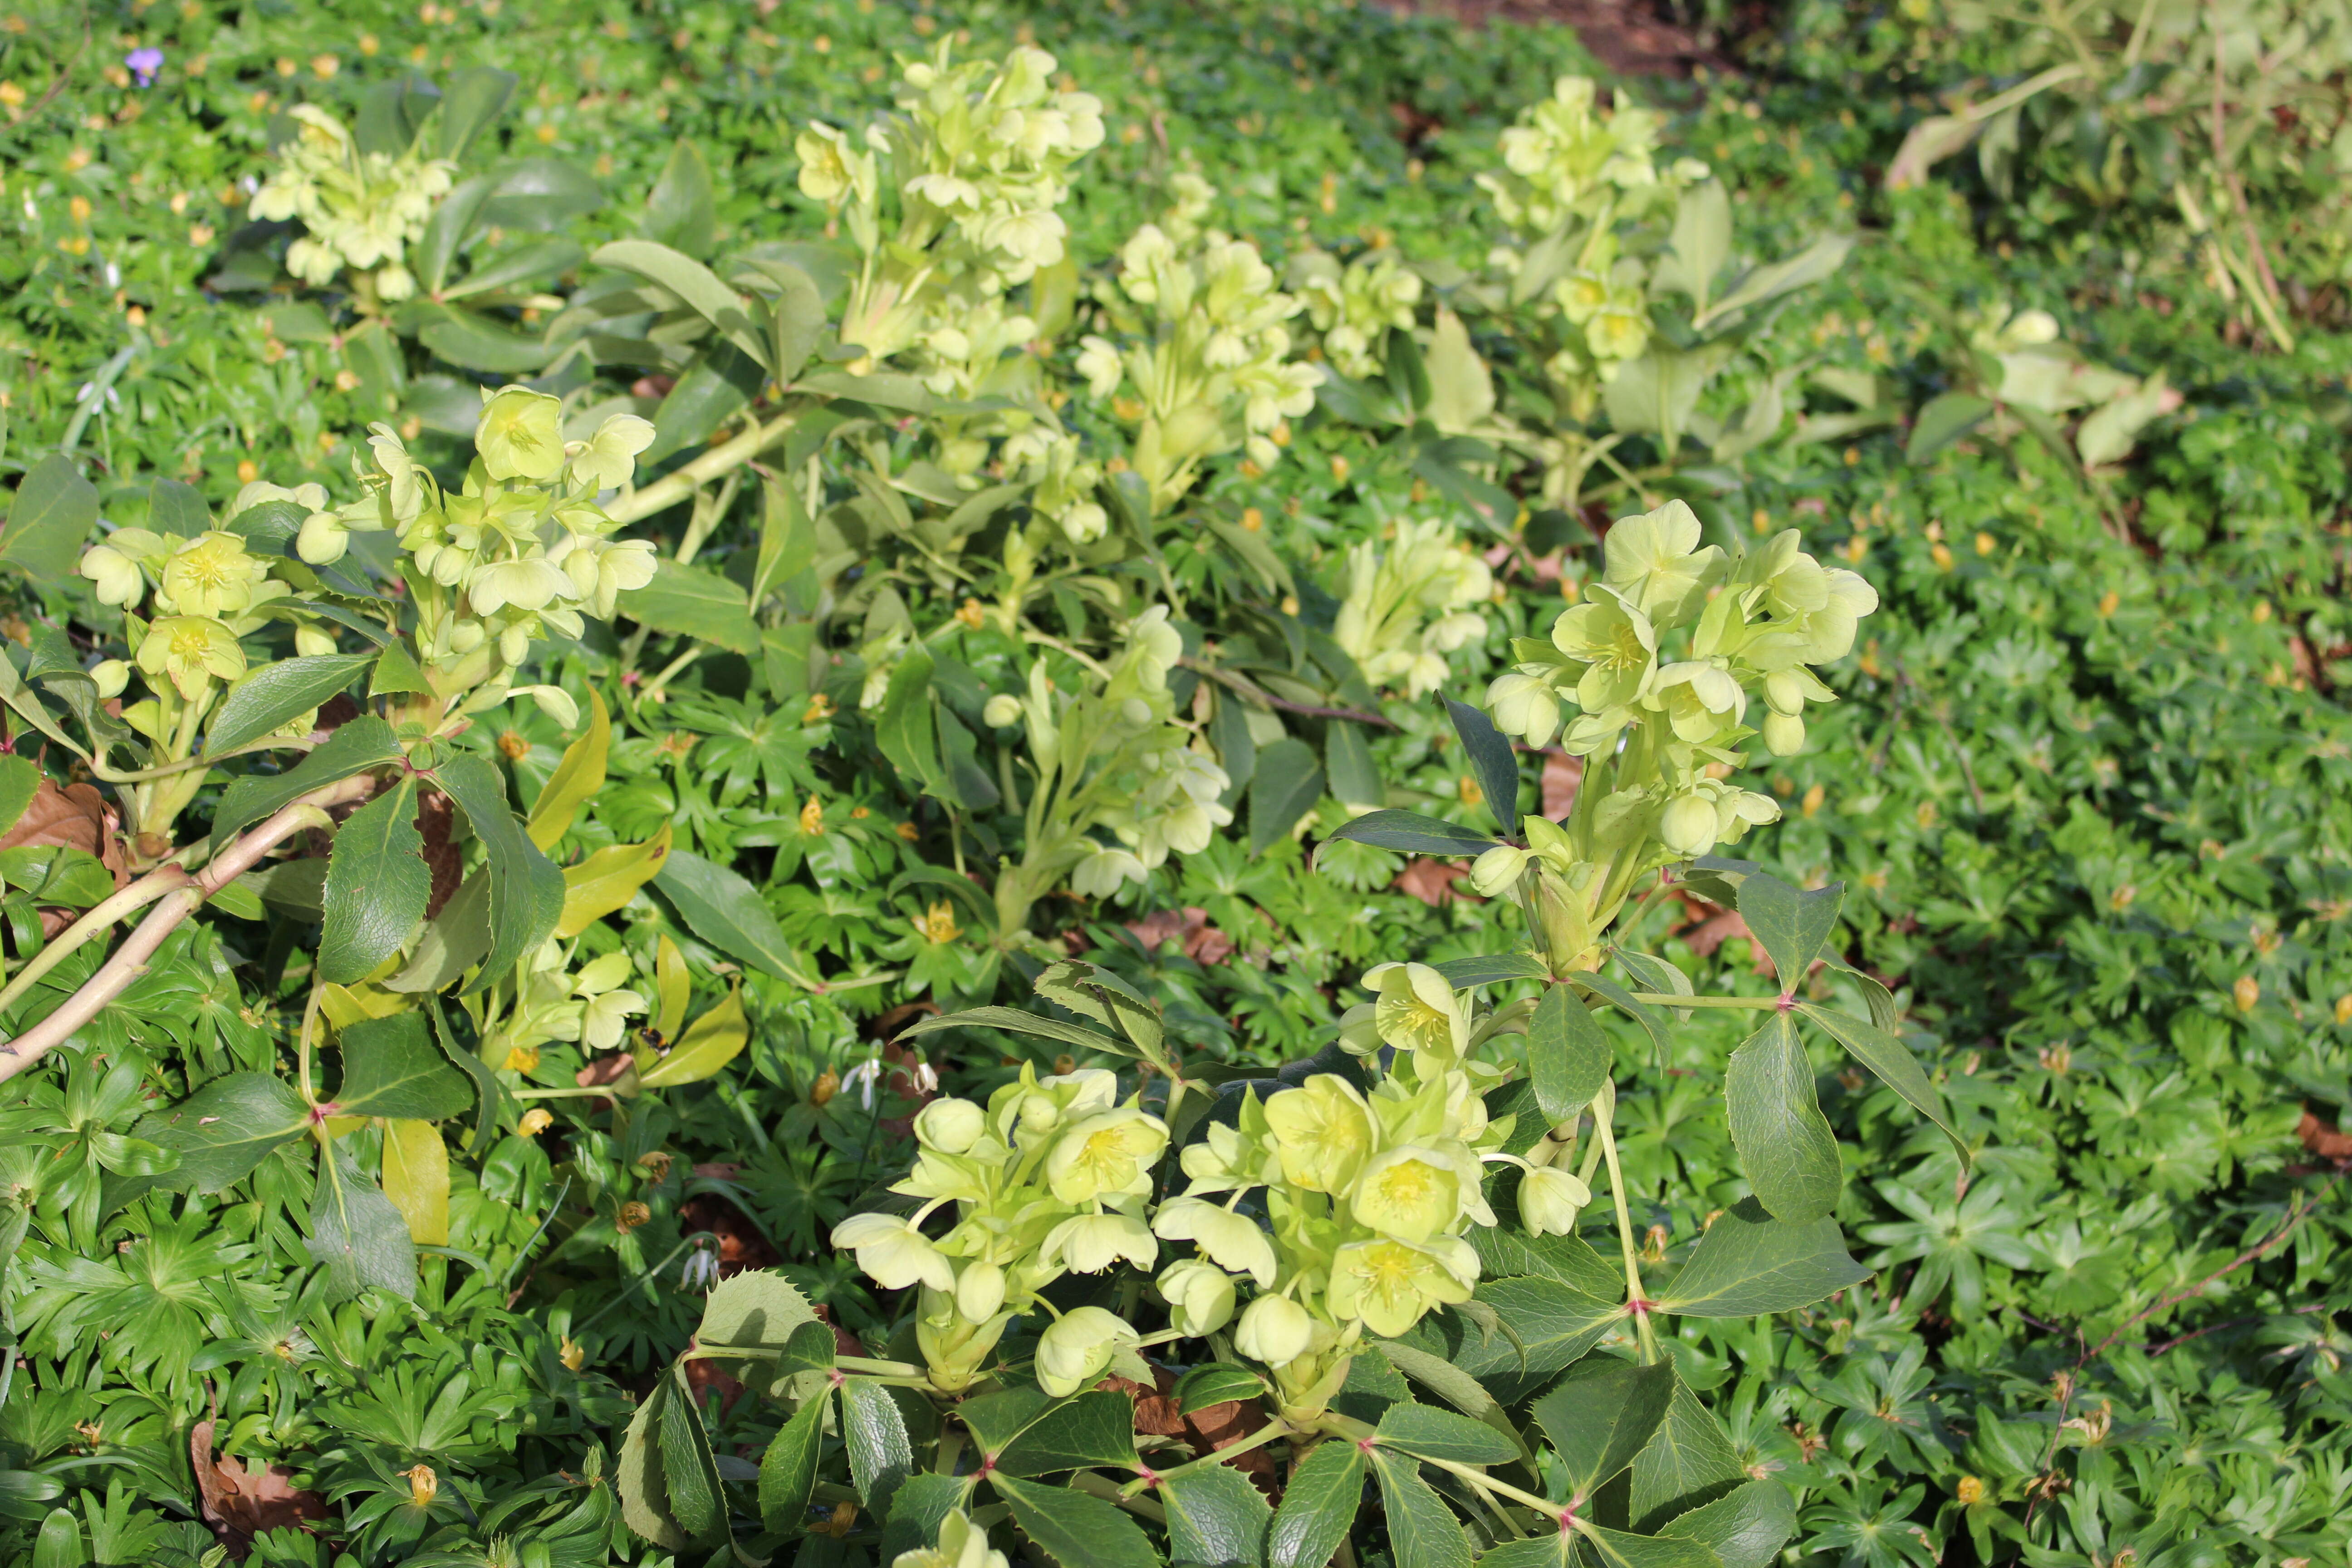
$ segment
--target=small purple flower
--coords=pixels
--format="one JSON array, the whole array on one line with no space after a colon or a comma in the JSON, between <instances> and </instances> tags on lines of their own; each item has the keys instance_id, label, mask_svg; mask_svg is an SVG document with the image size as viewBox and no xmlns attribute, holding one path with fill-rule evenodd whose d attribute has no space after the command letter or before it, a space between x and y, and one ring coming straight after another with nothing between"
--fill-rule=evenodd
<instances>
[{"instance_id":1,"label":"small purple flower","mask_svg":"<svg viewBox=\"0 0 2352 1568\"><path fill-rule=\"evenodd\" d=\"M164 56L159 48L149 47L132 50L124 58L124 65L130 70L137 86L143 88L152 85L164 62Z\"/></svg>"}]
</instances>

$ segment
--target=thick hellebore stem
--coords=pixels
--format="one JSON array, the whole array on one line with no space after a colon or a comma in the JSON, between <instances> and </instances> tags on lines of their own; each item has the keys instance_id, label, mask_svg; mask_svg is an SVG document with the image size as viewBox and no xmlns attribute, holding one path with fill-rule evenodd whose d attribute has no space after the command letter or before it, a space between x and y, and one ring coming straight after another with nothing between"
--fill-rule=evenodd
<instances>
[{"instance_id":1,"label":"thick hellebore stem","mask_svg":"<svg viewBox=\"0 0 2352 1568\"><path fill-rule=\"evenodd\" d=\"M789 432L802 415L798 408L755 426L713 448L656 481L615 500L605 510L615 523L625 524L642 520L689 498L696 489L747 462Z\"/></svg>"},{"instance_id":2,"label":"thick hellebore stem","mask_svg":"<svg viewBox=\"0 0 2352 1568\"><path fill-rule=\"evenodd\" d=\"M332 826L326 808L366 796L373 788L373 779L362 775L331 784L287 805L222 851L202 872L192 877L173 868L154 874L158 878L173 877L143 921L88 981L47 1016L22 1035L0 1045L0 1083L33 1066L49 1049L69 1038L146 971L147 964L172 931L216 891L250 868L280 842L306 827ZM87 917L73 929L90 924L82 942L103 928Z\"/></svg>"}]
</instances>

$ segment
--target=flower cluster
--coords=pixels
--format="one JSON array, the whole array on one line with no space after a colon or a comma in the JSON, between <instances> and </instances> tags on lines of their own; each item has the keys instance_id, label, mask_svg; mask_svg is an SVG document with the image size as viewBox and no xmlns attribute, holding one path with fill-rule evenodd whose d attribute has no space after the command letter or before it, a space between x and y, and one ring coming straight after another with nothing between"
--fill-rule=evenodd
<instances>
[{"instance_id":1,"label":"flower cluster","mask_svg":"<svg viewBox=\"0 0 2352 1568\"><path fill-rule=\"evenodd\" d=\"M1148 486L1155 510L1164 510L1192 485L1205 458L1242 447L1261 469L1279 461L1277 429L1311 410L1323 374L1314 364L1291 360L1292 336L1285 323L1303 308L1300 300L1282 290L1255 246L1210 230L1181 246L1158 225L1146 224L1123 247L1117 287L1104 289L1097 300L1119 342L1097 333L1086 336L1076 365L1096 400L1109 400L1113 414L1137 430L1131 463Z\"/></svg>"},{"instance_id":2,"label":"flower cluster","mask_svg":"<svg viewBox=\"0 0 2352 1568\"><path fill-rule=\"evenodd\" d=\"M1322 337L1322 350L1339 374L1357 380L1373 376L1381 370L1386 335L1391 330L1411 330L1423 290L1423 279L1400 262L1393 250L1383 247L1356 258L1343 268L1328 253L1312 249L1292 259L1287 280L1304 300L1310 321Z\"/></svg>"},{"instance_id":3,"label":"flower cluster","mask_svg":"<svg viewBox=\"0 0 2352 1568\"><path fill-rule=\"evenodd\" d=\"M1108 896L1128 883L1141 883L1171 853L1198 853L1233 816L1221 800L1231 784L1226 773L1174 720L1167 677L1182 656L1182 640L1163 605L1150 606L1128 629L1126 647L1094 691L1057 692L1041 661L1032 668L1025 695L1000 694L984 715L992 724L1025 723L1031 761L1040 773L1040 798L1058 802L1060 821L1041 820L1044 841L1064 845L1053 856L1072 867L1074 890L1089 897ZM1118 841L1117 847L1094 836L1106 830Z\"/></svg>"},{"instance_id":4,"label":"flower cluster","mask_svg":"<svg viewBox=\"0 0 2352 1568\"><path fill-rule=\"evenodd\" d=\"M289 271L312 286L326 286L345 267L365 279L376 300L399 300L414 295L416 282L403 262L407 246L419 239L438 199L451 189L455 165L448 161L419 157L414 151L399 155L361 153L351 132L327 110L306 103L290 110L299 129L278 151L278 167L255 194L249 210L259 220L299 220L307 234L290 244L286 259Z\"/></svg>"},{"instance_id":5,"label":"flower cluster","mask_svg":"<svg viewBox=\"0 0 2352 1568\"><path fill-rule=\"evenodd\" d=\"M1159 1250L1147 1219L1153 1168L1167 1146L1168 1128L1131 1097L1120 1100L1115 1074L1092 1068L1041 1079L1025 1065L1019 1079L996 1089L984 1107L965 1099L934 1099L918 1115L913 1125L920 1149L914 1170L891 1189L922 1203L912 1215L854 1215L833 1231L834 1246L854 1251L860 1268L887 1289L919 1287L918 1340L936 1386L953 1393L970 1384L1013 1318L1045 1307L1039 1292L1066 1273L1098 1273L1123 1260L1149 1269ZM1061 1315L1038 1352L1039 1381L1059 1395L1098 1379L1121 1349L1133 1350L1137 1333L1098 1309L1080 1308ZM922 1228L931 1214L952 1205L956 1224L936 1241ZM1118 1331L1104 1331L1095 1318L1109 1319ZM1083 1335L1062 1330L1075 1320Z\"/></svg>"},{"instance_id":6,"label":"flower cluster","mask_svg":"<svg viewBox=\"0 0 2352 1568\"><path fill-rule=\"evenodd\" d=\"M1618 521L1606 539L1604 572L1585 600L1559 616L1549 641L1516 639L1514 668L1491 682L1486 700L1498 728L1539 747L1560 732L1567 752L1588 759L1586 781L1567 825L1529 820L1528 847L1489 850L1473 868L1473 883L1490 897L1538 872L1546 918L1560 919L1550 943L1559 954L1584 954L1612 915L1633 875L1737 841L1750 826L1778 819L1772 799L1723 782L1752 736L1750 700L1761 697L1760 736L1775 755L1793 755L1805 745L1804 707L1836 698L1811 669L1849 652L1861 617L1877 608L1876 593L1855 573L1820 565L1790 530L1737 557L1701 543L1701 523L1685 504L1676 500L1651 513Z\"/></svg>"},{"instance_id":7,"label":"flower cluster","mask_svg":"<svg viewBox=\"0 0 2352 1568\"><path fill-rule=\"evenodd\" d=\"M1603 228L1591 237L1577 265L1553 286L1552 300L1574 331L1545 367L1554 381L1567 384L1588 374L1605 384L1648 348L1651 330L1642 264L1633 260L1618 260L1614 232Z\"/></svg>"},{"instance_id":8,"label":"flower cluster","mask_svg":"<svg viewBox=\"0 0 2352 1568\"><path fill-rule=\"evenodd\" d=\"M1496 1223L1483 1195L1482 1170L1511 1132L1509 1119L1489 1121L1483 1096L1503 1071L1471 1058L1483 1035L1468 1004L1433 968L1391 963L1364 976L1378 1000L1351 1010L1343 1023L1342 1045L1370 1061L1386 1046L1396 1053L1386 1074L1318 1074L1260 1100L1246 1096L1233 1124L1215 1123L1180 1156L1187 1188L1160 1205L1152 1224L1160 1237L1193 1241L1204 1267L1251 1280L1257 1292L1235 1321L1234 1348L1273 1373L1286 1413L1317 1412L1339 1390L1361 1335L1399 1336L1434 1307L1467 1300L1479 1275L1478 1257L1460 1233L1468 1225ZM1206 1332L1181 1302L1202 1289L1180 1261L1160 1277L1180 1328Z\"/></svg>"},{"instance_id":9,"label":"flower cluster","mask_svg":"<svg viewBox=\"0 0 2352 1568\"><path fill-rule=\"evenodd\" d=\"M631 415L613 415L583 437L566 439L558 398L510 385L488 394L476 431L476 457L458 492L446 492L387 426L373 426L368 458L353 460L362 496L341 509L313 510L295 543L302 561L326 566L342 559L352 532L393 529L408 558L403 566L417 617L415 634L428 680L443 700L471 692L469 710L505 700L513 669L526 658L529 642L553 633L575 638L584 630L583 616L610 618L619 594L649 583L656 562L650 543L611 538L617 526L598 505L599 493L626 484L655 431L649 422Z\"/></svg>"},{"instance_id":10,"label":"flower cluster","mask_svg":"<svg viewBox=\"0 0 2352 1568\"><path fill-rule=\"evenodd\" d=\"M1034 47L1016 47L1001 62L953 62L945 41L932 57L905 67L897 116L877 120L858 138L818 122L797 137L800 189L845 221L866 257L841 327L843 341L860 345L877 361L905 349L938 327L964 328L964 310L1063 259L1067 226L1055 210L1068 195L1071 167L1103 140L1102 105L1092 94L1053 89L1055 58ZM886 189L898 199L898 226L885 236L880 206Z\"/></svg>"},{"instance_id":11,"label":"flower cluster","mask_svg":"<svg viewBox=\"0 0 2352 1568\"><path fill-rule=\"evenodd\" d=\"M1589 78L1570 76L1556 79L1551 98L1528 108L1499 138L1504 171L1476 176L1506 223L1531 237L1550 233L1573 218L1589 218L1628 194L1648 194L1670 180L1705 177L1677 166L1663 172L1657 167L1655 142L1662 121L1654 112L1622 102L1611 112L1598 109L1596 83Z\"/></svg>"},{"instance_id":12,"label":"flower cluster","mask_svg":"<svg viewBox=\"0 0 2352 1568\"><path fill-rule=\"evenodd\" d=\"M1357 662L1368 679L1383 686L1403 685L1414 700L1443 685L1449 670L1444 656L1486 633L1486 619L1468 607L1486 602L1493 590L1492 574L1483 559L1444 521L1417 522L1398 521L1386 546L1370 541L1354 545L1344 558L1341 605L1333 628L1334 638Z\"/></svg>"}]
</instances>

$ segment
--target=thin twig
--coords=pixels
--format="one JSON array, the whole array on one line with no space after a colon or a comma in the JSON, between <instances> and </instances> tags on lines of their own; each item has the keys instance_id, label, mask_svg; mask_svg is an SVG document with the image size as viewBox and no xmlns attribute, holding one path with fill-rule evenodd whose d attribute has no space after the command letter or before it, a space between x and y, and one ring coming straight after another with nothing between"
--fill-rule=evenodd
<instances>
[{"instance_id":1,"label":"thin twig","mask_svg":"<svg viewBox=\"0 0 2352 1568\"><path fill-rule=\"evenodd\" d=\"M1192 669L1234 689L1252 700L1262 702L1276 709L1308 717L1345 720L1392 729L1398 726L1380 714L1357 710L1300 704L1274 695L1236 673L1188 658L1180 660L1181 667Z\"/></svg>"},{"instance_id":2,"label":"thin twig","mask_svg":"<svg viewBox=\"0 0 2352 1568\"><path fill-rule=\"evenodd\" d=\"M2168 1295L2155 1304L2125 1321L2096 1346L2084 1353L2079 1364L2087 1363L2117 1342L2133 1326L2202 1292L2206 1288L2238 1268L2270 1253L2317 1209L2316 1203L2306 1203L2305 1194L2297 1194L2287 1219L2270 1237L2243 1252L2189 1289Z\"/></svg>"}]
</instances>

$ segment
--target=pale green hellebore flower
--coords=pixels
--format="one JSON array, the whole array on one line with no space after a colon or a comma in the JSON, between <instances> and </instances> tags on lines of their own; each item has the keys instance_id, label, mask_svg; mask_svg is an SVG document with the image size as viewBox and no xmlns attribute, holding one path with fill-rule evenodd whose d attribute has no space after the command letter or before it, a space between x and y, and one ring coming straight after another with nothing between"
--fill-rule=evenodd
<instances>
[{"instance_id":1,"label":"pale green hellebore flower","mask_svg":"<svg viewBox=\"0 0 2352 1568\"><path fill-rule=\"evenodd\" d=\"M1233 1279L1215 1265L1196 1258L1179 1261L1162 1271L1155 1284L1168 1303L1171 1325L1187 1337L1203 1337L1225 1326L1234 1316L1237 1292Z\"/></svg>"},{"instance_id":2,"label":"pale green hellebore flower","mask_svg":"<svg viewBox=\"0 0 2352 1568\"><path fill-rule=\"evenodd\" d=\"M1335 1257L1326 1300L1331 1313L1342 1319L1360 1318L1372 1333L1390 1339L1408 1331L1433 1306L1467 1300L1479 1270L1475 1255L1460 1238L1445 1237L1425 1247L1387 1237L1341 1246Z\"/></svg>"},{"instance_id":3,"label":"pale green hellebore flower","mask_svg":"<svg viewBox=\"0 0 2352 1568\"><path fill-rule=\"evenodd\" d=\"M167 676L183 698L193 702L203 694L211 680L234 681L245 674L247 660L235 635L222 622L196 616L174 616L152 622L135 658L140 668L149 677Z\"/></svg>"},{"instance_id":4,"label":"pale green hellebore flower","mask_svg":"<svg viewBox=\"0 0 2352 1568\"><path fill-rule=\"evenodd\" d=\"M1253 1300L1242 1314L1234 1331L1234 1349L1244 1356L1272 1368L1280 1368L1307 1352L1314 1339L1314 1322L1306 1310L1285 1296L1263 1295Z\"/></svg>"},{"instance_id":5,"label":"pale green hellebore flower","mask_svg":"<svg viewBox=\"0 0 2352 1568\"><path fill-rule=\"evenodd\" d=\"M1034 1369L1040 1386L1054 1398L1066 1398L1097 1381L1120 1351L1132 1349L1139 1337L1129 1325L1102 1308L1084 1306L1070 1310L1045 1330L1036 1352Z\"/></svg>"},{"instance_id":6,"label":"pale green hellebore flower","mask_svg":"<svg viewBox=\"0 0 2352 1568\"><path fill-rule=\"evenodd\" d=\"M1605 547L1604 583L1655 623L1664 626L1677 625L1693 614L1723 561L1722 551L1713 546L1699 548L1703 527L1688 505L1677 498L1651 512L1617 521L1610 530Z\"/></svg>"},{"instance_id":7,"label":"pale green hellebore flower","mask_svg":"<svg viewBox=\"0 0 2352 1568\"><path fill-rule=\"evenodd\" d=\"M1562 613L1555 624L1551 641L1561 653L1587 667L1576 688L1577 700L1589 717L1630 704L1647 693L1655 672L1656 633L1649 617L1639 608L1605 591L1596 590L1591 598Z\"/></svg>"},{"instance_id":8,"label":"pale green hellebore flower","mask_svg":"<svg viewBox=\"0 0 2352 1568\"><path fill-rule=\"evenodd\" d=\"M655 425L638 416L623 414L608 416L587 442L567 458L573 479L594 490L620 488L633 478L635 459L656 439Z\"/></svg>"},{"instance_id":9,"label":"pale green hellebore flower","mask_svg":"<svg viewBox=\"0 0 2352 1568\"><path fill-rule=\"evenodd\" d=\"M564 461L564 445L561 431L562 402L551 395L509 385L488 396L476 431L476 446L488 477L496 481L521 479L538 481L552 480L561 473Z\"/></svg>"},{"instance_id":10,"label":"pale green hellebore flower","mask_svg":"<svg viewBox=\"0 0 2352 1568\"><path fill-rule=\"evenodd\" d=\"M952 1264L929 1240L900 1216L867 1213L850 1215L833 1230L830 1240L835 1249L854 1251L860 1269L888 1289L903 1289L920 1282L940 1291L951 1291L956 1279Z\"/></svg>"},{"instance_id":11,"label":"pale green hellebore flower","mask_svg":"<svg viewBox=\"0 0 2352 1568\"><path fill-rule=\"evenodd\" d=\"M1277 1275L1277 1262L1271 1238L1254 1220L1202 1199L1181 1196L1161 1204L1154 1217L1151 1229L1164 1240L1191 1240L1222 1269L1250 1275L1262 1289L1271 1289Z\"/></svg>"}]
</instances>

